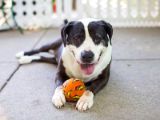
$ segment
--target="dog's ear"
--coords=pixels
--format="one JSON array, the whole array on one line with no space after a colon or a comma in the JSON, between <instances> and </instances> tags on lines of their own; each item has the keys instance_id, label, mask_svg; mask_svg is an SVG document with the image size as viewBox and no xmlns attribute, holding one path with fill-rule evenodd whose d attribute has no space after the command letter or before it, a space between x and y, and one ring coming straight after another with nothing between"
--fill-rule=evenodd
<instances>
[{"instance_id":1,"label":"dog's ear","mask_svg":"<svg viewBox=\"0 0 160 120\"><path fill-rule=\"evenodd\" d=\"M61 30L61 35L64 45L65 47L67 43L68 45L68 36L70 29L72 26L74 22L73 20L72 22L70 22L65 25L64 26Z\"/></svg>"},{"instance_id":2,"label":"dog's ear","mask_svg":"<svg viewBox=\"0 0 160 120\"><path fill-rule=\"evenodd\" d=\"M97 22L99 23L99 24L103 26L105 30L109 37L110 40L110 42L113 34L113 29L111 24L102 20Z\"/></svg>"}]
</instances>

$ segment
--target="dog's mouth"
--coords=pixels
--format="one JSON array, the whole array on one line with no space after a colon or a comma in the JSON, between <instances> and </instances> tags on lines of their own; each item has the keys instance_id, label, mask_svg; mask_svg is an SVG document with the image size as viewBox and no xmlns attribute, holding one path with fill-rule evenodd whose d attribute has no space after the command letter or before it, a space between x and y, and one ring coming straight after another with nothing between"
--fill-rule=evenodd
<instances>
[{"instance_id":1,"label":"dog's mouth","mask_svg":"<svg viewBox=\"0 0 160 120\"><path fill-rule=\"evenodd\" d=\"M95 66L95 64L80 64L81 70L85 73L83 74L90 75L93 73Z\"/></svg>"},{"instance_id":2,"label":"dog's mouth","mask_svg":"<svg viewBox=\"0 0 160 120\"><path fill-rule=\"evenodd\" d=\"M83 73L87 75L91 75L94 71L96 65L99 61L100 58L102 54L102 51L99 56L98 61L95 63L82 63L78 61L76 62L79 64L81 69ZM74 57L74 53L72 50L73 55Z\"/></svg>"},{"instance_id":3,"label":"dog's mouth","mask_svg":"<svg viewBox=\"0 0 160 120\"><path fill-rule=\"evenodd\" d=\"M95 63L90 63L86 64L82 63L79 63L82 71L87 75L91 75L94 71L96 65L99 61L102 54L102 51L99 56L98 61Z\"/></svg>"}]
</instances>

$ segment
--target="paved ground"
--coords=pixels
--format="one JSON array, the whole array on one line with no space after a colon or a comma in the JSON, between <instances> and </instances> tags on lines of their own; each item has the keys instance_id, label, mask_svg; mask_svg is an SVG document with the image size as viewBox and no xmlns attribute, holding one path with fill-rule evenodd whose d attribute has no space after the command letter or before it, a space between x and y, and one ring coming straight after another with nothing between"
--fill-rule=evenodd
<instances>
[{"instance_id":1,"label":"paved ground","mask_svg":"<svg viewBox=\"0 0 160 120\"><path fill-rule=\"evenodd\" d=\"M33 49L53 40L58 36L59 30L46 30L33 32L26 32L23 36L19 32L13 31L0 33L0 91L0 120L67 120L116 120L156 120L160 119L160 48L160 29L156 28L126 29L122 29L115 29L112 42L113 46L113 60L111 70L111 76L108 84L95 98L95 102L93 108L87 112L81 113L75 110L74 104L68 104L62 109L56 109L51 102L54 86L53 82L56 70L56 67L48 64L40 63L36 63L27 65L19 66L15 58L15 54L19 51Z\"/></svg>"}]
</instances>

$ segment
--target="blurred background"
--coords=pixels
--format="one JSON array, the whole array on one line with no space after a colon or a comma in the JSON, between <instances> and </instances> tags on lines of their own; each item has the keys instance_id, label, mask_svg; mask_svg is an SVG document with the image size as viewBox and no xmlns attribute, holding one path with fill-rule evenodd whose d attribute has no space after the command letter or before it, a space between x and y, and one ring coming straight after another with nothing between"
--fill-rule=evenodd
<instances>
[{"instance_id":1,"label":"blurred background","mask_svg":"<svg viewBox=\"0 0 160 120\"><path fill-rule=\"evenodd\" d=\"M113 26L118 27L133 27L137 26L142 27L140 26L147 27L160 26L160 14L159 16L160 8L160 1L158 0L0 0L0 30L15 29L13 28L24 29L34 29L47 28L58 27L62 24L64 19L72 20L76 20L80 18L89 17L103 19L110 22Z\"/></svg>"},{"instance_id":2,"label":"blurred background","mask_svg":"<svg viewBox=\"0 0 160 120\"><path fill-rule=\"evenodd\" d=\"M66 118L69 120L118 120L158 120L160 116L160 46L160 0L0 0L0 120L66 120ZM95 102L93 108L86 113L80 113L75 110L75 105L66 104L62 110L57 110L52 104L51 100L54 90L54 79L57 72L56 67L52 65L43 63L36 63L25 65L21 65L17 62L22 58L16 59L15 54L21 51L26 51L39 48L44 45L52 42L60 36L60 29L65 19L71 20L75 20L86 17L99 18L111 23L114 28L114 32L112 40L113 49L112 56L112 62L110 79L108 84L95 98ZM41 56L41 53L36 55Z\"/></svg>"}]
</instances>

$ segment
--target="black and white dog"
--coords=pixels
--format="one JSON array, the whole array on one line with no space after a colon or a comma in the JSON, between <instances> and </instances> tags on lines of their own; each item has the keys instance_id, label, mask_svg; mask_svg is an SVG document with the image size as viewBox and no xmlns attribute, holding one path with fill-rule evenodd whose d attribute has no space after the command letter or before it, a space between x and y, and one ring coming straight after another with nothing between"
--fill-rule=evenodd
<instances>
[{"instance_id":1,"label":"black and white dog","mask_svg":"<svg viewBox=\"0 0 160 120\"><path fill-rule=\"evenodd\" d=\"M106 85L108 81L110 73L111 55L112 51L111 40L113 32L112 26L108 23L104 21L90 18L82 19L78 21L73 21L68 23L62 28L61 33L61 38L52 43L53 44L46 45L38 49L26 52L19 52L16 56L19 60L20 64L24 64L29 63L36 61L45 62L56 64L58 64L58 68L55 80L56 88L52 100L53 104L58 108L61 108L66 102L64 94L63 95L62 85L64 81L72 77L82 79L87 87L87 91L81 96L76 105L76 108L80 111L85 111L93 106L93 101L94 95ZM34 54L42 52L49 52L50 50L54 50L55 56L49 58L42 56L35 56Z\"/></svg>"}]
</instances>

